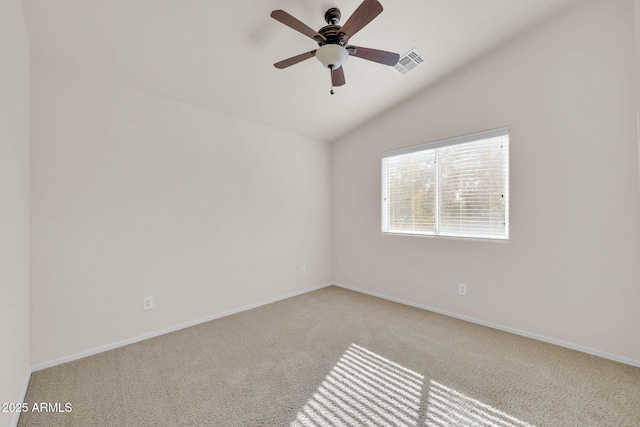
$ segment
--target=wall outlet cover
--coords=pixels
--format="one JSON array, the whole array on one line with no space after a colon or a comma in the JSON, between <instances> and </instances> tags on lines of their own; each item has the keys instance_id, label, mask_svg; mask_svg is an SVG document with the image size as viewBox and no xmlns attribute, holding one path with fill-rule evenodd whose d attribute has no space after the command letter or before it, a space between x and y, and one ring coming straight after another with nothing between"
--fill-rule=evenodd
<instances>
[{"instance_id":1,"label":"wall outlet cover","mask_svg":"<svg viewBox=\"0 0 640 427\"><path fill-rule=\"evenodd\" d=\"M466 295L467 293L467 285L462 283L459 283L459 294L462 295Z\"/></svg>"}]
</instances>

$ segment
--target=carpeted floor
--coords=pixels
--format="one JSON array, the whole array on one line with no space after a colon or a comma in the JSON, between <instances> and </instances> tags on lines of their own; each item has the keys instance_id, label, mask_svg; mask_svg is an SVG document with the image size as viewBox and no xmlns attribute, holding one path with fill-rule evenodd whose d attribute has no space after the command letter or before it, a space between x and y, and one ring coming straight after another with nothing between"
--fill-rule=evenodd
<instances>
[{"instance_id":1,"label":"carpeted floor","mask_svg":"<svg viewBox=\"0 0 640 427\"><path fill-rule=\"evenodd\" d=\"M374 426L517 426L640 426L640 369L339 288L330 287L34 373L25 400L29 403L53 403L47 407L61 412L23 412L18 426L75 426L331 426L335 425ZM64 412L66 403L71 403L71 412Z\"/></svg>"}]
</instances>

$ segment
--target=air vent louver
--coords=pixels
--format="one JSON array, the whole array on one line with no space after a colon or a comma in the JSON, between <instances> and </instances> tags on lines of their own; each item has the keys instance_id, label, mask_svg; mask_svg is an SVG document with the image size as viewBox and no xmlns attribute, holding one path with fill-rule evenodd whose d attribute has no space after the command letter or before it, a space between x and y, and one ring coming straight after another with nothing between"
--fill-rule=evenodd
<instances>
[{"instance_id":1,"label":"air vent louver","mask_svg":"<svg viewBox=\"0 0 640 427\"><path fill-rule=\"evenodd\" d=\"M426 61L426 59L417 49L413 48L408 52L401 56L397 64L393 68L401 74L404 75L411 71Z\"/></svg>"}]
</instances>

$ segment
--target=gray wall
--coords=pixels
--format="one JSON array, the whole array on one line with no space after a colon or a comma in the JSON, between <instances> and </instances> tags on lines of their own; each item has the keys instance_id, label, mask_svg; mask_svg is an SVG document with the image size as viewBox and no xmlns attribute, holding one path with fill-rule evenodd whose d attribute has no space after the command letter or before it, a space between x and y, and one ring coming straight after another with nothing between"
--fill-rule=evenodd
<instances>
[{"instance_id":1,"label":"gray wall","mask_svg":"<svg viewBox=\"0 0 640 427\"><path fill-rule=\"evenodd\" d=\"M0 368L0 402L20 402L29 372L29 87L29 52L22 8L18 0L0 0L0 116ZM9 425L12 419L12 413L0 413L0 425Z\"/></svg>"}]
</instances>

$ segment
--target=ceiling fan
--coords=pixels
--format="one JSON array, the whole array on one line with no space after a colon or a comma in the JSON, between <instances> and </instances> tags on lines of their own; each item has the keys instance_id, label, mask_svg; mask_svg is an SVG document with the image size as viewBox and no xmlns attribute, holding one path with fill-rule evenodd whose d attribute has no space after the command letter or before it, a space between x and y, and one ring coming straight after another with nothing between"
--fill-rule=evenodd
<instances>
[{"instance_id":1,"label":"ceiling fan","mask_svg":"<svg viewBox=\"0 0 640 427\"><path fill-rule=\"evenodd\" d=\"M331 94L334 95L333 86L343 86L346 82L342 66L349 56L353 56L391 66L395 65L399 59L399 54L390 52L350 45L346 44L355 34L368 24L383 11L382 5L376 0L364 0L342 27L338 25L341 15L339 8L331 8L326 11L324 18L328 25L316 31L283 10L276 10L271 13L271 17L297 31L315 40L318 44L319 48L297 55L274 64L275 68L282 69L298 63L315 56L331 73Z\"/></svg>"}]
</instances>

